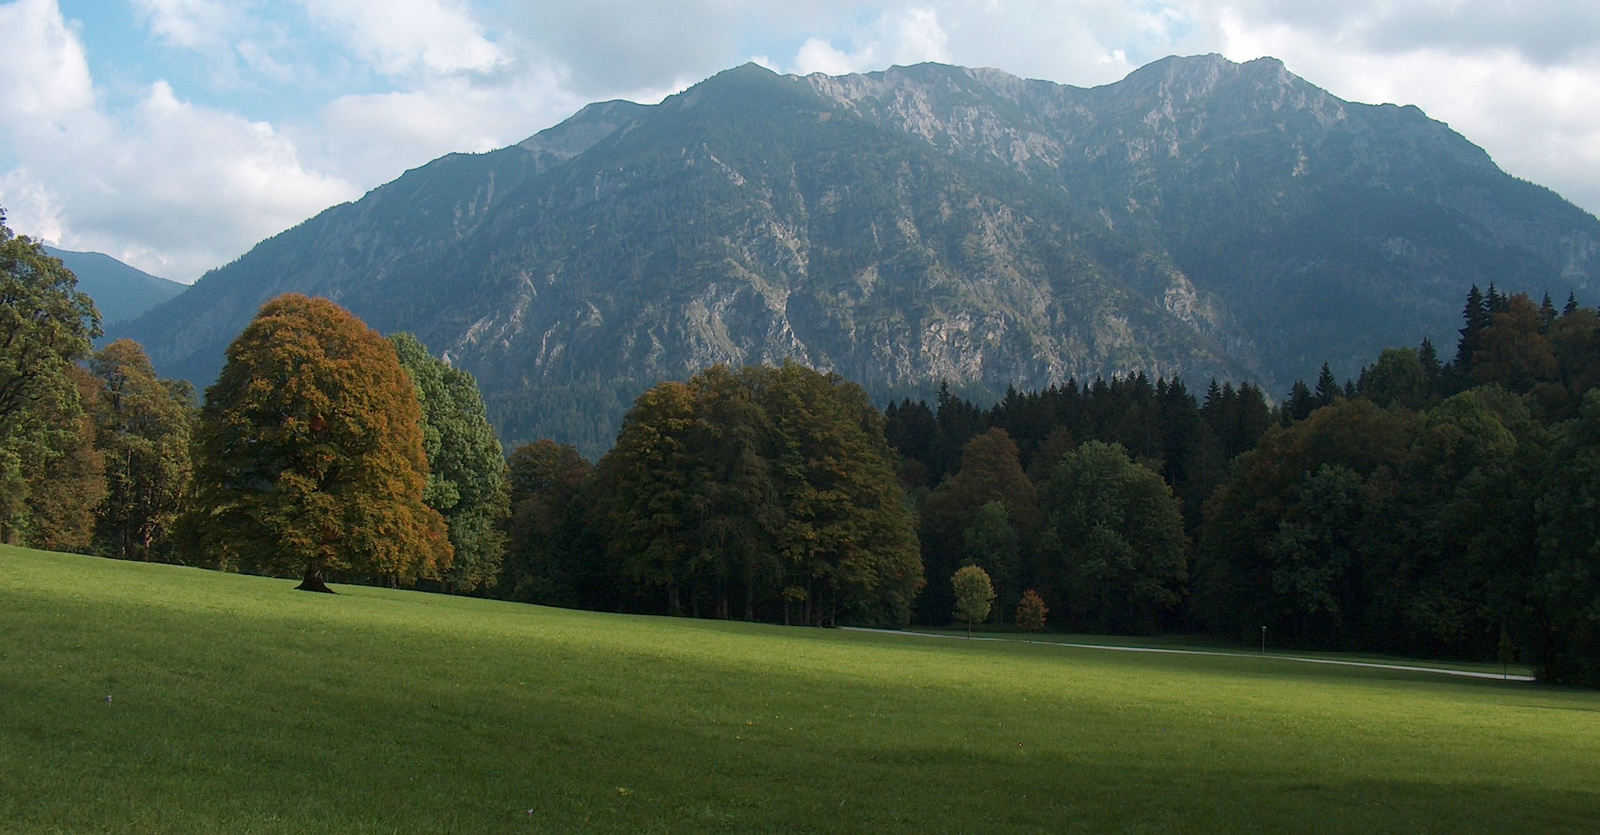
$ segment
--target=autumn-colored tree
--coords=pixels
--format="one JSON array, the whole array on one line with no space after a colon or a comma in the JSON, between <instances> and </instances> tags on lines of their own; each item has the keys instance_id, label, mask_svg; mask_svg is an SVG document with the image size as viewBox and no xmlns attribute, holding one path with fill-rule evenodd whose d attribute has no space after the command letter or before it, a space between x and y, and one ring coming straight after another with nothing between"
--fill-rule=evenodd
<instances>
[{"instance_id":1,"label":"autumn-colored tree","mask_svg":"<svg viewBox=\"0 0 1600 835\"><path fill-rule=\"evenodd\" d=\"M93 488L54 479L76 473L91 483L97 475L89 430L85 429L80 380L74 375L75 363L90 352L90 340L100 334L100 318L88 296L76 289L76 277L34 240L12 234L0 209L0 542L25 543L43 547L78 541L76 530L81 508L57 506L58 499L74 503L95 494Z\"/></svg>"},{"instance_id":2,"label":"autumn-colored tree","mask_svg":"<svg viewBox=\"0 0 1600 835\"><path fill-rule=\"evenodd\" d=\"M106 496L96 511L98 547L118 558L150 560L157 554L158 546L183 508L192 479L190 445L193 408L189 400L191 390L158 379L142 347L130 340L117 340L94 354L89 366L100 387L91 412L96 430L96 444L105 459Z\"/></svg>"},{"instance_id":3,"label":"autumn-colored tree","mask_svg":"<svg viewBox=\"0 0 1600 835\"><path fill-rule=\"evenodd\" d=\"M401 333L392 337L400 362L414 382L422 409L424 441L429 471L425 502L445 518L455 558L443 579L446 586L457 593L496 584L505 552L504 524L509 514L503 450L487 419L485 407L475 378L468 372L454 368L429 354L425 346L411 334Z\"/></svg>"},{"instance_id":4,"label":"autumn-colored tree","mask_svg":"<svg viewBox=\"0 0 1600 835\"><path fill-rule=\"evenodd\" d=\"M324 591L326 572L346 571L369 579L408 584L418 577L441 578L453 557L443 517L423 502L428 472L420 406L411 380L400 365L393 345L334 302L288 293L267 302L227 351L227 362L216 383L209 388L196 435L196 507L186 519L191 547L201 548L200 558L227 567L305 578L301 588Z\"/></svg>"},{"instance_id":5,"label":"autumn-colored tree","mask_svg":"<svg viewBox=\"0 0 1600 835\"><path fill-rule=\"evenodd\" d=\"M996 595L989 575L979 566L970 564L960 568L952 575L951 582L955 601L954 616L967 624L969 639L971 635L972 625L987 618Z\"/></svg>"},{"instance_id":6,"label":"autumn-colored tree","mask_svg":"<svg viewBox=\"0 0 1600 835\"><path fill-rule=\"evenodd\" d=\"M1028 589L1023 594L1016 608L1015 620L1018 628L1028 632L1038 632L1043 630L1049 610L1042 599L1034 589Z\"/></svg>"}]
</instances>

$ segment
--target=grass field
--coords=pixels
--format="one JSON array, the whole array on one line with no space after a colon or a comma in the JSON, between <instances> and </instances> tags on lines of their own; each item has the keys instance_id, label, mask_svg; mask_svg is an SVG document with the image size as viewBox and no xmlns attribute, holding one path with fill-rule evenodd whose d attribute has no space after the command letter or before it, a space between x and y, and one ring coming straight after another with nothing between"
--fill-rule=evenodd
<instances>
[{"instance_id":1,"label":"grass field","mask_svg":"<svg viewBox=\"0 0 1600 835\"><path fill-rule=\"evenodd\" d=\"M291 592L293 582L0 548L0 832L728 832L1021 831L1594 832L1600 813L1600 693L1253 658L1146 654L571 612L487 601L345 586L338 597Z\"/></svg>"}]
</instances>

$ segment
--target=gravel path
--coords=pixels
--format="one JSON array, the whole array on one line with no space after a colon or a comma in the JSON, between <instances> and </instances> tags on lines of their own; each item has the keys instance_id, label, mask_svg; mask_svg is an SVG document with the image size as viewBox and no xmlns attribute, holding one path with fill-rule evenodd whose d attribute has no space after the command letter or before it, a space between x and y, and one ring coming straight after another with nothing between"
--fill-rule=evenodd
<instances>
[{"instance_id":1,"label":"gravel path","mask_svg":"<svg viewBox=\"0 0 1600 835\"><path fill-rule=\"evenodd\" d=\"M1483 672L1408 665L1351 661L1255 653L1103 645L976 636L970 640L1022 643L1113 651L1274 659L1285 661L1427 673L1472 678L1526 682L1534 682L1533 676L1517 675L1505 675ZM840 627L851 631L933 638L968 640L967 636L910 631L851 627Z\"/></svg>"}]
</instances>

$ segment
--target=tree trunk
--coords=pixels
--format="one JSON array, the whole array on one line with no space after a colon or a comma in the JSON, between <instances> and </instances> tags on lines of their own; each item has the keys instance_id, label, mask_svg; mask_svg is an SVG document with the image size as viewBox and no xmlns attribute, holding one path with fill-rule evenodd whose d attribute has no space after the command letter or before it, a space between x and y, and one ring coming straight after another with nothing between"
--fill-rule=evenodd
<instances>
[{"instance_id":1,"label":"tree trunk","mask_svg":"<svg viewBox=\"0 0 1600 835\"><path fill-rule=\"evenodd\" d=\"M310 566L307 570L300 585L295 588L297 590L332 594L336 593L324 582L322 568L318 566Z\"/></svg>"}]
</instances>

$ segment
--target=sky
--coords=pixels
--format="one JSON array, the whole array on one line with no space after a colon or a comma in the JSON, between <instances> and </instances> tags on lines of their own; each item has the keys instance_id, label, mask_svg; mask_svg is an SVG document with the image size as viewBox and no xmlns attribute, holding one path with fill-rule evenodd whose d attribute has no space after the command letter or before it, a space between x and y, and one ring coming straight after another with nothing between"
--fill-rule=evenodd
<instances>
[{"instance_id":1,"label":"sky","mask_svg":"<svg viewBox=\"0 0 1600 835\"><path fill-rule=\"evenodd\" d=\"M751 60L780 72L858 72L926 61L998 68L1018 75L1086 87L1115 82L1137 67L1168 55L1219 53L1237 62L1272 55L1310 82L1352 102L1415 104L1486 149L1505 171L1553 189L1590 212L1600 212L1600 3L1586 0L928 0L917 2L821 0L228 0L0 0L0 203L11 229L68 249L104 252L154 274L187 282L244 254L256 243L450 151L480 152L515 143L566 118L588 102L621 98L651 104L722 70Z\"/></svg>"}]
</instances>

